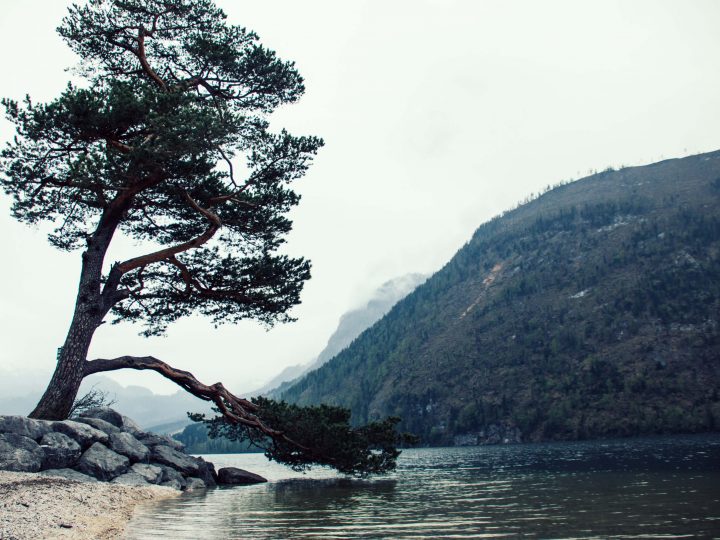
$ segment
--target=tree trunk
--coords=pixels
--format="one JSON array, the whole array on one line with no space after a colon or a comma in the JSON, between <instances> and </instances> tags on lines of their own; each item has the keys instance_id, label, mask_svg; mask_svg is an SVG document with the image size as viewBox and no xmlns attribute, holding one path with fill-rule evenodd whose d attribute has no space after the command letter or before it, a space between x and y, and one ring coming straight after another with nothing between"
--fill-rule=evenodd
<instances>
[{"instance_id":1,"label":"tree trunk","mask_svg":"<svg viewBox=\"0 0 720 540\"><path fill-rule=\"evenodd\" d=\"M74 314L64 345L59 351L56 369L46 390L36 407L29 416L36 419L62 420L68 417L84 376L84 369L90 344L95 331L112 305L104 299L101 289L101 281L103 261L117 224L117 212L106 212L101 219L95 234L88 239L88 249L83 253L81 271Z\"/></svg>"},{"instance_id":2,"label":"tree trunk","mask_svg":"<svg viewBox=\"0 0 720 540\"><path fill-rule=\"evenodd\" d=\"M88 350L94 333L100 322L89 307L78 303L69 331L63 346L59 351L57 366L52 378L44 394L36 407L29 416L33 418L53 420L62 420L67 418L70 412L84 375L84 366L86 362Z\"/></svg>"}]
</instances>

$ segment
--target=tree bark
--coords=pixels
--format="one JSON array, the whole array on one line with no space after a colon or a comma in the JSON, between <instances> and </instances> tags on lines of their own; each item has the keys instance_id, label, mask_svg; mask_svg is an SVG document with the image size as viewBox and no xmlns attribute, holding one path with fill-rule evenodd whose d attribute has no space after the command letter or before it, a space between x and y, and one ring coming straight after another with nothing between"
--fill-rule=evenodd
<instances>
[{"instance_id":1,"label":"tree bark","mask_svg":"<svg viewBox=\"0 0 720 540\"><path fill-rule=\"evenodd\" d=\"M29 414L31 418L54 420L62 420L68 417L84 376L84 369L90 344L95 331L113 305L105 300L112 295L104 295L102 289L102 267L106 252L122 215L129 205L129 200L122 200L105 211L94 234L88 240L88 246L82 257L82 263L75 309L65 342L59 351L56 369L48 386L35 409Z\"/></svg>"},{"instance_id":2,"label":"tree bark","mask_svg":"<svg viewBox=\"0 0 720 540\"><path fill-rule=\"evenodd\" d=\"M78 303L69 331L63 346L59 351L57 367L47 388L38 404L29 416L33 418L52 420L62 420L67 418L70 412L84 375L84 366L93 334L99 324L96 316L89 312L88 306Z\"/></svg>"},{"instance_id":3,"label":"tree bark","mask_svg":"<svg viewBox=\"0 0 720 540\"><path fill-rule=\"evenodd\" d=\"M151 356L143 357L124 356L112 359L100 359L84 362L84 375L123 369L148 370L154 371L177 384L191 394L205 401L212 401L218 408L224 417L231 423L239 423L257 429L269 437L282 439L304 449L304 447L284 436L282 432L273 429L265 424L255 414L258 410L258 406L248 400L235 396L230 392L219 382L209 386L196 379L192 373L174 368L166 363Z\"/></svg>"}]
</instances>

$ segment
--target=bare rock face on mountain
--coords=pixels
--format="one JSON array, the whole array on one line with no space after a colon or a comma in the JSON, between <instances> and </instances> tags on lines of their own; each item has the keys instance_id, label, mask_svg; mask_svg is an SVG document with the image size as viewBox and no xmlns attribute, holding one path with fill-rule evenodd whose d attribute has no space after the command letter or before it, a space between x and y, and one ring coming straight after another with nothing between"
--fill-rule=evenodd
<instances>
[{"instance_id":1,"label":"bare rock face on mountain","mask_svg":"<svg viewBox=\"0 0 720 540\"><path fill-rule=\"evenodd\" d=\"M401 428L419 435L425 444L512 442L720 430L720 150L711 153L597 174L550 190L539 197L482 225L464 247L439 271L393 307L391 311L327 363L284 390L278 397L302 405L324 403L347 406L358 424L390 415L403 418Z\"/></svg>"}]
</instances>

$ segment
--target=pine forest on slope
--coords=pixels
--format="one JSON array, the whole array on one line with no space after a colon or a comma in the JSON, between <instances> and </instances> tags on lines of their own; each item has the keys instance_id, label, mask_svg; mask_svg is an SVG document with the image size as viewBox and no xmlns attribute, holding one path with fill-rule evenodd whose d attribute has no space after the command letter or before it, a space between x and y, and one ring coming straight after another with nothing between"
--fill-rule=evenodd
<instances>
[{"instance_id":1,"label":"pine forest on slope","mask_svg":"<svg viewBox=\"0 0 720 540\"><path fill-rule=\"evenodd\" d=\"M276 396L297 381L307 373L320 367L352 343L361 333L380 319L400 300L406 296L428 277L417 273L411 273L387 281L375 291L369 301L362 307L350 310L342 315L335 330L328 340L327 344L314 360L307 364L299 364L285 368L282 372L253 394Z\"/></svg>"},{"instance_id":2,"label":"pine forest on slope","mask_svg":"<svg viewBox=\"0 0 720 540\"><path fill-rule=\"evenodd\" d=\"M470 444L486 442L551 440L719 430L720 421L720 151L638 167L610 170L561 186L481 226L451 261L329 362L284 391L283 399L303 404L326 402L350 407L356 424L393 414L403 418L402 427L420 436L424 444Z\"/></svg>"}]
</instances>

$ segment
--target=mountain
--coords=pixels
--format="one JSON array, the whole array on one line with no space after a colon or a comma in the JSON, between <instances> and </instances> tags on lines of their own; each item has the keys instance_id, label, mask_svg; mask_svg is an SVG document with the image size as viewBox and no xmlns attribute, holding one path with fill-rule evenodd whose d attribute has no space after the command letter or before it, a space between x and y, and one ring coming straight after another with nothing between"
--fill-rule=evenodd
<instances>
[{"instance_id":1,"label":"mountain","mask_svg":"<svg viewBox=\"0 0 720 540\"><path fill-rule=\"evenodd\" d=\"M402 427L419 435L425 444L469 444L504 441L528 441L720 430L720 155L719 151L645 166L610 170L554 188L534 200L483 224L449 262L328 363L281 393L284 399L302 404L326 402L350 407L356 424L393 414L403 418Z\"/></svg>"},{"instance_id":2,"label":"mountain","mask_svg":"<svg viewBox=\"0 0 720 540\"><path fill-rule=\"evenodd\" d=\"M372 297L364 306L349 311L342 315L336 329L329 339L326 346L313 361L307 364L301 364L288 367L263 387L252 393L253 395L264 394L274 396L293 385L305 374L320 367L346 347L365 330L387 313L397 302L408 294L428 277L417 273L411 273L385 282L381 287L374 292Z\"/></svg>"}]
</instances>

